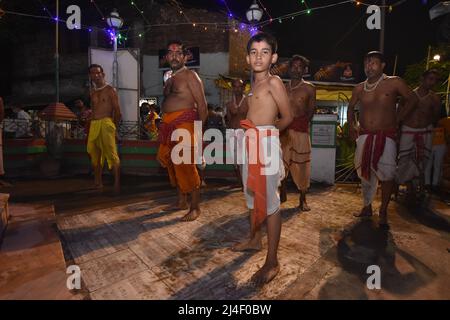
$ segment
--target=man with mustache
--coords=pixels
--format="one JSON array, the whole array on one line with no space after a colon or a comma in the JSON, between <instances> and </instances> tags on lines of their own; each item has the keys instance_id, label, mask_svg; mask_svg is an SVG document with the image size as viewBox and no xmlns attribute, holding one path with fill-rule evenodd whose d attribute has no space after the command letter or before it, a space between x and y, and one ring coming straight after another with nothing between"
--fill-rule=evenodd
<instances>
[{"instance_id":1,"label":"man with mustache","mask_svg":"<svg viewBox=\"0 0 450 320\"><path fill-rule=\"evenodd\" d=\"M158 151L157 158L163 167L167 168L171 184L178 189L178 202L175 207L179 209L188 209L187 194L191 194L191 202L189 212L181 219L184 221L192 221L198 218L200 214L200 187L201 183L199 174L194 159L194 120L200 120L204 123L207 118L207 105L202 82L198 75L186 67L187 57L184 45L179 41L172 41L168 43L166 59L169 63L172 70L172 75L166 82L164 88L164 100L162 106L163 117L159 130L159 136L160 146ZM182 144L184 150L190 149L190 159L189 163L185 163L175 164L171 156L172 149L178 144ZM184 129L189 132L191 141L171 141L171 134L177 129Z\"/></svg>"},{"instance_id":2,"label":"man with mustache","mask_svg":"<svg viewBox=\"0 0 450 320\"><path fill-rule=\"evenodd\" d=\"M382 197L382 202L379 214L379 227L385 230L389 228L387 221L387 210L394 184L396 169L397 148L396 143L397 138L396 134L400 124L414 108L417 102L417 97L401 78L388 76L383 73L386 64L383 53L376 51L372 51L365 55L364 66L367 80L357 85L353 90L347 113L349 125L349 132L351 137L356 140L355 167L361 180L364 203L363 208L355 217L372 217L372 202L378 186L378 180L381 181ZM404 106L398 115L396 105L400 96L404 99ZM359 104L359 121L354 117L356 104Z\"/></svg>"}]
</instances>

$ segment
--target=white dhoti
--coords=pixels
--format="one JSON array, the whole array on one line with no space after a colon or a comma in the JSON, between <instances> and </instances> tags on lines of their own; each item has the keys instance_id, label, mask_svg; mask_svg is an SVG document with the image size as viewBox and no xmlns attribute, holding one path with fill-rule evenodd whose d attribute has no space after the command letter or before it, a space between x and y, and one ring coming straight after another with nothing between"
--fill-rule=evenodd
<instances>
[{"instance_id":1,"label":"white dhoti","mask_svg":"<svg viewBox=\"0 0 450 320\"><path fill-rule=\"evenodd\" d=\"M424 172L430 158L432 145L432 136L433 128L430 124L427 128L413 128L406 126L402 126L402 130L399 147L397 178L398 183L403 184L417 178L422 179L424 175Z\"/></svg>"},{"instance_id":2,"label":"white dhoti","mask_svg":"<svg viewBox=\"0 0 450 320\"><path fill-rule=\"evenodd\" d=\"M257 126L258 131L261 132L265 130L272 132L272 135L262 134L260 146L262 149L259 154L263 156L265 167L261 170L265 171L262 173L266 178L266 200L267 216L276 213L280 207L279 187L285 176L282 154L278 132L275 126ZM254 208L254 193L247 187L248 169L248 165L253 156L251 155L249 160L247 148L243 148L244 163L241 167L241 173L243 181L244 191L247 206L250 210ZM277 135L273 135L274 131L276 131Z\"/></svg>"},{"instance_id":3,"label":"white dhoti","mask_svg":"<svg viewBox=\"0 0 450 320\"><path fill-rule=\"evenodd\" d=\"M370 175L369 179L364 178L362 167L365 150L364 149L366 141L370 134L364 134L359 136L356 141L355 162L355 167L361 180L363 197L364 201L364 206L367 206L371 204L375 196L378 184L378 181L390 181L394 180L396 171L396 159L397 153L396 142L392 139L386 136L386 141L376 168L373 166L373 160L377 137L374 137L370 158Z\"/></svg>"},{"instance_id":4,"label":"white dhoti","mask_svg":"<svg viewBox=\"0 0 450 320\"><path fill-rule=\"evenodd\" d=\"M433 145L431 155L426 167L425 172L425 185L429 185L431 184L436 187L440 184L442 173L442 168L445 156L447 152L447 146L444 144L437 145ZM431 173L433 170L432 179L431 178Z\"/></svg>"}]
</instances>

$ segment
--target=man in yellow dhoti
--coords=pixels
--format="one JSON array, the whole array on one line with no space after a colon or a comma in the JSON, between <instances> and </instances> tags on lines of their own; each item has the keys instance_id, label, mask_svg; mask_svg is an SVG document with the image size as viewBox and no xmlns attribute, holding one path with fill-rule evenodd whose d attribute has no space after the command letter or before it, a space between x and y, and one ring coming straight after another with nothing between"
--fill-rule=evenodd
<instances>
[{"instance_id":1,"label":"man in yellow dhoti","mask_svg":"<svg viewBox=\"0 0 450 320\"><path fill-rule=\"evenodd\" d=\"M114 88L105 83L105 75L101 66L94 64L89 67L90 78L94 83L95 87L91 94L92 116L87 145L87 152L89 153L95 176L95 186L99 189L103 187L102 182L102 171L105 158L109 169L113 169L114 177L114 189L116 193L120 193L120 160L118 156L116 142L116 129L121 118L120 105L119 107L118 96Z\"/></svg>"}]
</instances>

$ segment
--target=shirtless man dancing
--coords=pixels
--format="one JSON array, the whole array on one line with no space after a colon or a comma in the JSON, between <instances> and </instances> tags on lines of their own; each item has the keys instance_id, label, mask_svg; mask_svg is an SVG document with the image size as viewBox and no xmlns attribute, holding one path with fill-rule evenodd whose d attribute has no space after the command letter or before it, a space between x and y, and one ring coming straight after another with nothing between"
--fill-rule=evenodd
<instances>
[{"instance_id":1,"label":"shirtless man dancing","mask_svg":"<svg viewBox=\"0 0 450 320\"><path fill-rule=\"evenodd\" d=\"M182 219L184 221L192 221L198 218L200 214L200 188L201 182L197 167L194 161L194 147L195 143L194 130L194 120L200 120L205 123L207 116L207 105L202 82L198 75L193 71L189 70L185 65L187 58L184 46L180 41L171 41L167 47L167 59L173 72L171 78L166 81L164 88L164 100L162 106L163 115L161 124L159 130L159 136L160 146L158 151L157 158L163 167L167 168L171 184L178 189L178 202L175 207L179 209L188 209L187 194L191 194L191 203L189 211ZM190 163L186 163L174 164L171 158L171 150L178 144L185 144L191 148L191 159ZM171 136L174 129L184 128L189 131L191 138L191 142L179 141L171 141Z\"/></svg>"},{"instance_id":2,"label":"shirtless man dancing","mask_svg":"<svg viewBox=\"0 0 450 320\"><path fill-rule=\"evenodd\" d=\"M244 83L242 79L234 79L232 83L232 88L233 96L231 101L226 104L227 113L226 116L226 124L228 128L236 130L241 128L240 121L246 119L247 114L248 110L248 105L246 97L244 93ZM235 173L241 185L242 180L239 167L236 163L235 168ZM237 161L237 140L234 145L234 160Z\"/></svg>"},{"instance_id":3,"label":"shirtless man dancing","mask_svg":"<svg viewBox=\"0 0 450 320\"><path fill-rule=\"evenodd\" d=\"M90 125L87 147L87 151L90 155L95 177L95 186L99 189L103 187L102 180L102 175L104 160L106 159L109 169L113 169L114 177L114 189L115 193L120 193L120 160L117 152L116 137L116 128L118 127L121 117L119 102L117 93L114 88L106 84L104 71L100 65L92 64L89 68L89 75L95 86L91 94L92 118Z\"/></svg>"},{"instance_id":4,"label":"shirtless man dancing","mask_svg":"<svg viewBox=\"0 0 450 320\"><path fill-rule=\"evenodd\" d=\"M353 90L348 109L349 132L351 137L356 140L355 167L361 180L364 205L360 213L354 215L358 217L367 217L372 216L372 202L376 192L379 179L381 181L382 197L382 203L379 213L380 217L379 222L380 229L389 229L387 221L387 210L394 184L397 154L396 145L396 135L399 125L413 109L418 101L417 97L400 77L388 77L383 72L385 65L384 55L380 52L374 51L365 55L364 66L367 80L357 85ZM397 114L396 106L399 95L404 99L404 108ZM359 102L359 126L354 116L355 112L355 107Z\"/></svg>"},{"instance_id":5,"label":"shirtless man dancing","mask_svg":"<svg viewBox=\"0 0 450 320\"><path fill-rule=\"evenodd\" d=\"M316 90L313 84L303 80L303 75L309 62L304 56L294 55L290 61L289 66L289 72L292 80L287 84L287 90L290 100L291 112L294 118L293 122L289 126L281 136L281 142L283 153L283 161L286 168L286 176L290 172L293 180L297 187L300 193L299 202L299 209L302 211L309 211L310 209L306 201L306 193L310 185L310 173L311 145L309 131L310 123L314 115L316 98ZM286 201L286 177L282 183L280 198L282 202Z\"/></svg>"},{"instance_id":6,"label":"shirtless man dancing","mask_svg":"<svg viewBox=\"0 0 450 320\"><path fill-rule=\"evenodd\" d=\"M438 71L432 69L424 72L422 76L422 81L419 87L413 90L418 98L418 103L413 112L408 115L402 123L399 149L398 170L397 175L398 183L407 185L407 193L408 199L414 201L414 194L413 180L418 179L420 188L424 188L424 172L431 155L432 143L433 124L436 123L440 115L440 99L431 89L437 84L439 77ZM399 113L403 110L403 105L400 106Z\"/></svg>"},{"instance_id":7,"label":"shirtless man dancing","mask_svg":"<svg viewBox=\"0 0 450 320\"><path fill-rule=\"evenodd\" d=\"M250 212L251 230L250 239L233 247L234 250L261 250L261 227L263 222L267 220L268 249L265 264L252 276L252 281L257 285L261 285L270 281L276 276L280 269L277 257L277 253L281 230L280 201L278 190L284 171L278 132L285 129L292 121L292 117L287 93L282 81L279 77L270 74L270 67L277 61L277 43L273 37L265 33L259 33L250 39L247 46L247 61L254 73L254 81L251 94L248 99L249 108L246 119L241 121L241 125L246 131L246 137L253 135L257 148L252 148L251 138L246 148L246 154L242 172L245 197ZM263 164L268 160L272 164L276 163L276 170L269 172ZM262 150L271 154L270 159L261 159L260 154L257 150ZM256 164L250 162L252 158L257 158ZM280 113L281 118L277 119Z\"/></svg>"}]
</instances>

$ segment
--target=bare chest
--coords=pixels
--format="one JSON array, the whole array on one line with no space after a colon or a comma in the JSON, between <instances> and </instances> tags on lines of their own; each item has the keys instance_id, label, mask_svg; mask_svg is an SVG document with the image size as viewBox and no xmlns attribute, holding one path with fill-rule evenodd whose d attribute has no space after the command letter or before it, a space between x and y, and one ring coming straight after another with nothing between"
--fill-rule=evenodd
<instances>
[{"instance_id":1,"label":"bare chest","mask_svg":"<svg viewBox=\"0 0 450 320\"><path fill-rule=\"evenodd\" d=\"M431 98L430 97L426 97L426 98L419 99L419 101L417 105L416 113L420 116L427 116L432 114L433 112L433 102Z\"/></svg>"},{"instance_id":2,"label":"bare chest","mask_svg":"<svg viewBox=\"0 0 450 320\"><path fill-rule=\"evenodd\" d=\"M390 86L388 82L381 84L373 90L367 90L363 89L360 94L361 107L377 107L384 108L395 107L398 99L398 94L396 90Z\"/></svg>"},{"instance_id":3,"label":"bare chest","mask_svg":"<svg viewBox=\"0 0 450 320\"><path fill-rule=\"evenodd\" d=\"M106 90L101 90L103 91L94 92L92 93L91 98L91 103L94 108L96 107L100 107L109 104L110 101L108 93L107 94Z\"/></svg>"},{"instance_id":4,"label":"bare chest","mask_svg":"<svg viewBox=\"0 0 450 320\"><path fill-rule=\"evenodd\" d=\"M302 88L297 88L299 89L292 90L288 90L288 94L291 104L292 107L296 108L300 107L305 107L307 104L309 100L309 93L306 89Z\"/></svg>"},{"instance_id":5,"label":"bare chest","mask_svg":"<svg viewBox=\"0 0 450 320\"><path fill-rule=\"evenodd\" d=\"M249 94L248 98L248 102L249 108L253 108L255 106L268 103L269 101L273 101L269 87L266 85L261 85L259 86L254 88L252 92Z\"/></svg>"},{"instance_id":6,"label":"bare chest","mask_svg":"<svg viewBox=\"0 0 450 320\"><path fill-rule=\"evenodd\" d=\"M188 92L189 90L187 83L184 79L184 77L179 76L171 78L167 81L165 86L164 87L164 96L167 98L171 96L183 95L184 94Z\"/></svg>"}]
</instances>

